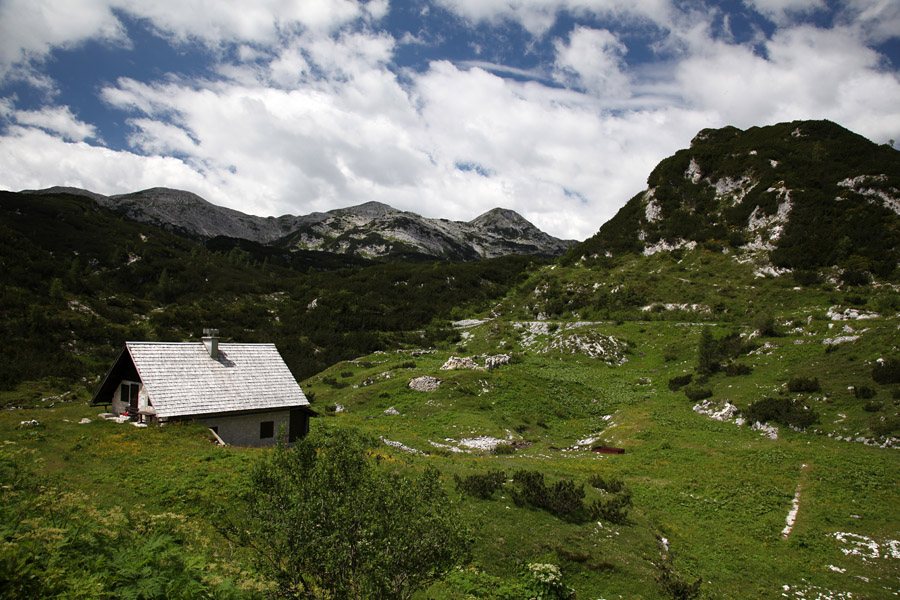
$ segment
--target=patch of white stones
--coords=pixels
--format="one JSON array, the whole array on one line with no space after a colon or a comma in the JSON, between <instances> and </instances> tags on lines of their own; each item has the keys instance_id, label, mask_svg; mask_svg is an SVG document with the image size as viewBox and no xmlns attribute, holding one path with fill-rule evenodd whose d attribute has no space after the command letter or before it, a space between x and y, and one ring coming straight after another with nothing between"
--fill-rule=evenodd
<instances>
[{"instance_id":1,"label":"patch of white stones","mask_svg":"<svg viewBox=\"0 0 900 600\"><path fill-rule=\"evenodd\" d=\"M740 416L737 407L728 401L721 402L713 399L708 399L694 405L693 411L705 416L713 420L724 422L731 422L740 427L748 422L744 418ZM761 435L769 439L777 440L779 431L777 427L763 423L753 422L751 425L751 430L760 432Z\"/></svg>"},{"instance_id":2,"label":"patch of white stones","mask_svg":"<svg viewBox=\"0 0 900 600\"><path fill-rule=\"evenodd\" d=\"M880 184L883 188L888 180L887 175L861 175L856 177L846 179L838 183L837 185L857 193L867 198L868 201L873 204L879 204L899 215L900 215L900 190L894 187L890 187L889 190L879 189L872 186Z\"/></svg>"},{"instance_id":3,"label":"patch of white stones","mask_svg":"<svg viewBox=\"0 0 900 600\"><path fill-rule=\"evenodd\" d=\"M413 448L407 446L400 442L396 441L389 440L383 437L378 437L384 444L398 449L404 452L417 455L426 456L428 455L423 452Z\"/></svg>"}]
</instances>

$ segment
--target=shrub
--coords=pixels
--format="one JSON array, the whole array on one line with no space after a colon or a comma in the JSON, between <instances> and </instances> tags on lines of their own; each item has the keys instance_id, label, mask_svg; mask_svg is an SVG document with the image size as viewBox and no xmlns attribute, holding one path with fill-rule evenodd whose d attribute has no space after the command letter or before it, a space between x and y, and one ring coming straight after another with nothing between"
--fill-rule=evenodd
<instances>
[{"instance_id":1,"label":"shrub","mask_svg":"<svg viewBox=\"0 0 900 600\"><path fill-rule=\"evenodd\" d=\"M583 485L577 487L573 480L559 480L549 487L545 484L543 474L536 471L521 470L513 476L513 486L510 493L513 500L516 504L521 506L527 504L543 509L558 515L571 513L583 507L582 500L585 494Z\"/></svg>"},{"instance_id":2,"label":"shrub","mask_svg":"<svg viewBox=\"0 0 900 600\"><path fill-rule=\"evenodd\" d=\"M788 380L788 390L793 393L812 392L820 391L820 386L817 378L793 377Z\"/></svg>"},{"instance_id":3,"label":"shrub","mask_svg":"<svg viewBox=\"0 0 900 600\"><path fill-rule=\"evenodd\" d=\"M819 421L819 416L817 412L786 398L779 397L777 398L764 398L752 403L743 414L749 421L755 421L765 423L772 421L785 426L793 426L803 429Z\"/></svg>"},{"instance_id":4,"label":"shrub","mask_svg":"<svg viewBox=\"0 0 900 600\"><path fill-rule=\"evenodd\" d=\"M876 390L867 386L864 385L860 386L854 386L854 396L859 399L870 399L876 397Z\"/></svg>"},{"instance_id":5,"label":"shrub","mask_svg":"<svg viewBox=\"0 0 900 600\"><path fill-rule=\"evenodd\" d=\"M552 564L529 563L523 569L522 577L529 593L526 597L544 600L567 600L575 597L575 591L564 585L559 567Z\"/></svg>"},{"instance_id":6,"label":"shrub","mask_svg":"<svg viewBox=\"0 0 900 600\"><path fill-rule=\"evenodd\" d=\"M709 374L718 370L719 366L717 359L717 347L711 331L709 327L704 327L702 331L698 347L698 357L697 372L701 374Z\"/></svg>"},{"instance_id":7,"label":"shrub","mask_svg":"<svg viewBox=\"0 0 900 600\"><path fill-rule=\"evenodd\" d=\"M494 469L482 474L477 473L468 475L464 477L458 475L454 475L455 482L457 491L485 499L489 498L495 491L503 486L506 480L506 475L504 471Z\"/></svg>"},{"instance_id":8,"label":"shrub","mask_svg":"<svg viewBox=\"0 0 900 600\"><path fill-rule=\"evenodd\" d=\"M872 377L875 382L883 385L885 384L900 383L900 359L891 357L877 362L872 371Z\"/></svg>"},{"instance_id":9,"label":"shrub","mask_svg":"<svg viewBox=\"0 0 900 600\"><path fill-rule=\"evenodd\" d=\"M687 374L685 375L677 376L669 379L668 384L668 388L672 391L676 391L683 387L691 382L692 378L692 374Z\"/></svg>"},{"instance_id":10,"label":"shrub","mask_svg":"<svg viewBox=\"0 0 900 600\"><path fill-rule=\"evenodd\" d=\"M727 376L734 376L749 375L752 371L752 367L748 365L740 363L729 363L724 369Z\"/></svg>"},{"instance_id":11,"label":"shrub","mask_svg":"<svg viewBox=\"0 0 900 600\"><path fill-rule=\"evenodd\" d=\"M692 600L698 596L702 579L701 577L691 582L687 581L681 574L677 573L669 563L653 563L661 571L655 579L665 593L666 597L675 600Z\"/></svg>"},{"instance_id":12,"label":"shrub","mask_svg":"<svg viewBox=\"0 0 900 600\"><path fill-rule=\"evenodd\" d=\"M820 283L821 280L817 271L809 270L795 270L793 273L793 278L798 285L804 286L808 286Z\"/></svg>"},{"instance_id":13,"label":"shrub","mask_svg":"<svg viewBox=\"0 0 900 600\"><path fill-rule=\"evenodd\" d=\"M759 313L753 317L751 325L754 330L758 332L760 336L767 337L774 337L778 335L773 315L769 313Z\"/></svg>"},{"instance_id":14,"label":"shrub","mask_svg":"<svg viewBox=\"0 0 900 600\"><path fill-rule=\"evenodd\" d=\"M664 348L663 353L663 357L665 362L671 362L679 359L680 357L679 352L677 347L671 345Z\"/></svg>"},{"instance_id":15,"label":"shrub","mask_svg":"<svg viewBox=\"0 0 900 600\"><path fill-rule=\"evenodd\" d=\"M339 381L333 377L323 377L322 382L328 385L335 389L342 389L348 387L349 385L348 383Z\"/></svg>"},{"instance_id":16,"label":"shrub","mask_svg":"<svg viewBox=\"0 0 900 600\"><path fill-rule=\"evenodd\" d=\"M870 412L877 412L883 408L883 403L878 401L870 401L863 406L863 410Z\"/></svg>"},{"instance_id":17,"label":"shrub","mask_svg":"<svg viewBox=\"0 0 900 600\"><path fill-rule=\"evenodd\" d=\"M711 397L713 394L710 389L696 386L689 386L684 388L684 393L693 403Z\"/></svg>"},{"instance_id":18,"label":"shrub","mask_svg":"<svg viewBox=\"0 0 900 600\"><path fill-rule=\"evenodd\" d=\"M272 597L297 597L298 590L316 589L329 598L408 598L419 589L426 589L468 556L469 538L462 521L445 494L437 471L429 466L417 477L408 477L383 469L372 453L376 440L358 432L330 427L320 427L289 449L282 444L259 456L250 475L249 486L241 506L236 507L238 521L231 524L230 512L221 511L222 520L229 524L223 532L253 551L260 574L279 584Z\"/></svg>"},{"instance_id":19,"label":"shrub","mask_svg":"<svg viewBox=\"0 0 900 600\"><path fill-rule=\"evenodd\" d=\"M510 455L515 453L516 449L515 445L510 443L502 443L495 446L491 452L495 455Z\"/></svg>"},{"instance_id":20,"label":"shrub","mask_svg":"<svg viewBox=\"0 0 900 600\"><path fill-rule=\"evenodd\" d=\"M619 493L607 494L592 503L589 508L590 515L593 520L603 520L617 524L626 524L628 520L628 512L633 505L632 500L632 493L629 488L624 487Z\"/></svg>"},{"instance_id":21,"label":"shrub","mask_svg":"<svg viewBox=\"0 0 900 600\"><path fill-rule=\"evenodd\" d=\"M594 473L589 477L589 484L596 489L605 491L611 493L616 493L621 491L624 487L624 483L620 478L613 476L604 477L602 474Z\"/></svg>"},{"instance_id":22,"label":"shrub","mask_svg":"<svg viewBox=\"0 0 900 600\"><path fill-rule=\"evenodd\" d=\"M340 373L340 376L343 378L348 378L352 376L354 372L350 371L344 371Z\"/></svg>"},{"instance_id":23,"label":"shrub","mask_svg":"<svg viewBox=\"0 0 900 600\"><path fill-rule=\"evenodd\" d=\"M887 437L893 435L896 431L900 430L900 417L893 415L895 416L876 417L870 425L870 429L876 436L883 437Z\"/></svg>"}]
</instances>

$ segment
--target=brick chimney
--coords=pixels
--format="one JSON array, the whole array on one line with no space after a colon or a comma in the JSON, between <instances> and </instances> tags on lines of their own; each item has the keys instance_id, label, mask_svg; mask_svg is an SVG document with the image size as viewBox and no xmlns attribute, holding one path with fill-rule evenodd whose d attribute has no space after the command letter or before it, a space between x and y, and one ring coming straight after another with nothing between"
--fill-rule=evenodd
<instances>
[{"instance_id":1,"label":"brick chimney","mask_svg":"<svg viewBox=\"0 0 900 600\"><path fill-rule=\"evenodd\" d=\"M209 354L212 359L217 359L218 353L218 329L204 329L203 334L202 341L208 350Z\"/></svg>"}]
</instances>

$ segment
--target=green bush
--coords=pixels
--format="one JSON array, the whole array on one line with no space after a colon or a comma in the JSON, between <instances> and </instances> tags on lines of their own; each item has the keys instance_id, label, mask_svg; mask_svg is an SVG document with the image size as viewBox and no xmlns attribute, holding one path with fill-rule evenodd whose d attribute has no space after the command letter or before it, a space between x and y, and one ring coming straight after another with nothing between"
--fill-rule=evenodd
<instances>
[{"instance_id":1,"label":"green bush","mask_svg":"<svg viewBox=\"0 0 900 600\"><path fill-rule=\"evenodd\" d=\"M244 506L221 515L224 532L243 546L254 549L257 568L279 586L273 596L289 598L302 594L333 598L409 598L416 590L427 588L468 556L470 537L453 504L449 502L436 469L428 466L416 476L405 476L391 470L374 456L375 438L347 429L320 426L290 449L281 445L260 455L253 468Z\"/></svg>"},{"instance_id":2,"label":"green bush","mask_svg":"<svg viewBox=\"0 0 900 600\"><path fill-rule=\"evenodd\" d=\"M594 520L603 520L617 524L626 524L628 521L628 512L633 505L632 500L632 493L629 488L624 487L617 493L606 494L599 499L594 501L589 507L590 516Z\"/></svg>"},{"instance_id":3,"label":"green bush","mask_svg":"<svg viewBox=\"0 0 900 600\"><path fill-rule=\"evenodd\" d=\"M811 393L820 391L820 385L817 378L793 377L789 379L787 384L788 390L793 393Z\"/></svg>"},{"instance_id":4,"label":"green bush","mask_svg":"<svg viewBox=\"0 0 900 600\"><path fill-rule=\"evenodd\" d=\"M676 391L683 387L691 382L692 378L692 374L686 374L684 375L678 376L671 378L668 382L668 388L672 391Z\"/></svg>"},{"instance_id":5,"label":"green bush","mask_svg":"<svg viewBox=\"0 0 900 600\"><path fill-rule=\"evenodd\" d=\"M876 390L867 386L864 385L860 386L854 386L854 396L859 399L870 399L876 397Z\"/></svg>"},{"instance_id":6,"label":"green bush","mask_svg":"<svg viewBox=\"0 0 900 600\"><path fill-rule=\"evenodd\" d=\"M562 479L547 487L545 483L543 474L537 471L522 470L515 473L510 494L514 502L521 507L527 504L540 508L557 515L563 515L575 512L583 508L584 486L576 486L573 480Z\"/></svg>"},{"instance_id":7,"label":"green bush","mask_svg":"<svg viewBox=\"0 0 900 600\"><path fill-rule=\"evenodd\" d=\"M509 443L500 443L495 446L492 451L493 455L509 455L514 454L516 450L516 445Z\"/></svg>"},{"instance_id":8,"label":"green bush","mask_svg":"<svg viewBox=\"0 0 900 600\"><path fill-rule=\"evenodd\" d=\"M787 398L780 397L774 398L767 397L752 403L742 414L750 421L765 423L772 421L785 426L793 426L803 429L819 421L819 416L817 412Z\"/></svg>"},{"instance_id":9,"label":"green bush","mask_svg":"<svg viewBox=\"0 0 900 600\"><path fill-rule=\"evenodd\" d=\"M755 315L750 326L761 336L766 337L774 337L778 335L774 317L771 313L760 313Z\"/></svg>"},{"instance_id":10,"label":"green bush","mask_svg":"<svg viewBox=\"0 0 900 600\"><path fill-rule=\"evenodd\" d=\"M57 488L53 480L37 477L20 457L0 447L0 591L0 597L11 600L45 598L219 599L262 598L249 587L258 583L240 569L225 574L202 550L204 535L195 524L180 515L169 513L153 514L140 507L125 509L119 507L99 508L105 504L86 494Z\"/></svg>"},{"instance_id":11,"label":"green bush","mask_svg":"<svg viewBox=\"0 0 900 600\"><path fill-rule=\"evenodd\" d=\"M730 363L726 365L724 371L727 376L736 376L749 375L752 371L752 366L740 363Z\"/></svg>"},{"instance_id":12,"label":"green bush","mask_svg":"<svg viewBox=\"0 0 900 600\"><path fill-rule=\"evenodd\" d=\"M875 382L883 385L895 383L900 383L900 359L891 357L876 363L872 370L872 377Z\"/></svg>"},{"instance_id":13,"label":"green bush","mask_svg":"<svg viewBox=\"0 0 900 600\"><path fill-rule=\"evenodd\" d=\"M884 406L883 402L875 401L870 401L863 406L863 410L867 412L877 412L881 410Z\"/></svg>"},{"instance_id":14,"label":"green bush","mask_svg":"<svg viewBox=\"0 0 900 600\"><path fill-rule=\"evenodd\" d=\"M684 388L684 392L688 399L695 402L711 397L713 394L710 389L697 386L688 386Z\"/></svg>"},{"instance_id":15,"label":"green bush","mask_svg":"<svg viewBox=\"0 0 900 600\"><path fill-rule=\"evenodd\" d=\"M609 476L605 477L601 474L595 473L589 477L589 484L596 489L612 493L621 492L625 485L621 478L614 476Z\"/></svg>"},{"instance_id":16,"label":"green bush","mask_svg":"<svg viewBox=\"0 0 900 600\"><path fill-rule=\"evenodd\" d=\"M892 416L874 417L872 422L870 425L870 429L876 436L883 437L892 436L895 432L900 431L900 417L894 415Z\"/></svg>"},{"instance_id":17,"label":"green bush","mask_svg":"<svg viewBox=\"0 0 900 600\"><path fill-rule=\"evenodd\" d=\"M491 470L485 473L479 473L471 474L461 478L458 474L454 476L457 491L485 499L489 498L494 492L502 487L506 481L506 475L504 471L500 470Z\"/></svg>"}]
</instances>

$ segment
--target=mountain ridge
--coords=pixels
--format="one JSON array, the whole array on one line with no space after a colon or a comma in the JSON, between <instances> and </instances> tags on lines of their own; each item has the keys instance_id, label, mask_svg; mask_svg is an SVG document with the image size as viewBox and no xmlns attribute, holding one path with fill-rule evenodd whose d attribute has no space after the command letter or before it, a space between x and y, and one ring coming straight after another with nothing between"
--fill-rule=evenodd
<instances>
[{"instance_id":1,"label":"mountain ridge","mask_svg":"<svg viewBox=\"0 0 900 600\"><path fill-rule=\"evenodd\" d=\"M561 240L543 232L517 213L508 209L495 208L467 222L428 218L373 201L354 206L297 216L259 217L216 205L191 192L160 187L125 194L106 196L78 188L57 186L40 190L22 190L33 195L63 193L84 196L133 220L150 223L199 241L207 241L217 237L242 239L287 250L320 250L369 258L379 258L416 255L452 260L476 260L514 254L521 254L551 257L561 256L575 241Z\"/></svg>"}]
</instances>

